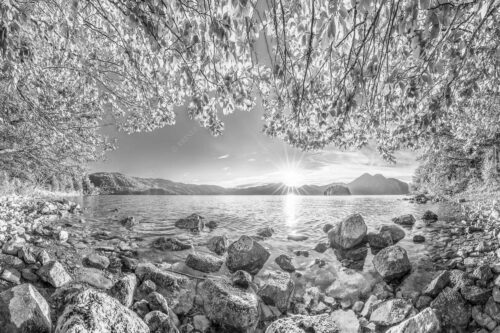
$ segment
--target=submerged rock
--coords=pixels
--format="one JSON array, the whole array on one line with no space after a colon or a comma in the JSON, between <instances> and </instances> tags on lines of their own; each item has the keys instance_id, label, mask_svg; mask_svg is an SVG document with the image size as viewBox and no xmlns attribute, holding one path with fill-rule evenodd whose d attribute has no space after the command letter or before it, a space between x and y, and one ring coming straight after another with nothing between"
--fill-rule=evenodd
<instances>
[{"instance_id":1,"label":"submerged rock","mask_svg":"<svg viewBox=\"0 0 500 333\"><path fill-rule=\"evenodd\" d=\"M257 296L252 292L233 287L229 282L222 279L218 280L207 279L201 284L199 288L205 314L211 321L220 325L238 330L253 329L257 324L259 320L259 304Z\"/></svg>"},{"instance_id":2,"label":"submerged rock","mask_svg":"<svg viewBox=\"0 0 500 333\"><path fill-rule=\"evenodd\" d=\"M100 269L104 269L108 268L110 264L110 259L105 256L100 255L96 253L91 253L85 258L84 258L83 262L86 266L95 268Z\"/></svg>"},{"instance_id":3,"label":"submerged rock","mask_svg":"<svg viewBox=\"0 0 500 333\"><path fill-rule=\"evenodd\" d=\"M40 278L44 281L52 285L53 287L58 288L73 280L62 265L62 264L57 261L52 261L38 269L37 273Z\"/></svg>"},{"instance_id":4,"label":"submerged rock","mask_svg":"<svg viewBox=\"0 0 500 333\"><path fill-rule=\"evenodd\" d=\"M277 307L282 313L286 313L290 304L291 299L295 288L295 284L287 273L279 272L271 272L264 278L264 282L260 289L259 288L258 294L261 298L265 304Z\"/></svg>"},{"instance_id":5,"label":"submerged rock","mask_svg":"<svg viewBox=\"0 0 500 333\"><path fill-rule=\"evenodd\" d=\"M153 241L152 246L157 249L164 251L168 250L171 251L180 251L190 249L193 247L190 243L183 242L175 238L168 237L162 236Z\"/></svg>"},{"instance_id":6,"label":"submerged rock","mask_svg":"<svg viewBox=\"0 0 500 333\"><path fill-rule=\"evenodd\" d=\"M58 320L55 333L112 333L116 332L125 333L149 333L150 331L147 325L132 311L124 306L114 298L105 294L92 289L87 289L71 298L64 311Z\"/></svg>"},{"instance_id":7,"label":"submerged rock","mask_svg":"<svg viewBox=\"0 0 500 333\"><path fill-rule=\"evenodd\" d=\"M393 244L395 244L401 240L406 236L405 231L401 228L395 225L384 225L380 227L379 232L380 234L388 232L389 233L392 240Z\"/></svg>"},{"instance_id":8,"label":"submerged rock","mask_svg":"<svg viewBox=\"0 0 500 333\"><path fill-rule=\"evenodd\" d=\"M411 269L411 265L408 258L407 253L405 249L397 245L393 245L382 250L374 256L373 263L375 268L377 272L381 275L384 280L389 281L400 278L407 274Z\"/></svg>"},{"instance_id":9,"label":"submerged rock","mask_svg":"<svg viewBox=\"0 0 500 333\"><path fill-rule=\"evenodd\" d=\"M182 229L187 229L191 231L195 231L197 232L201 231L204 227L203 217L195 213L194 213L185 218L182 218L176 221L175 224L176 227Z\"/></svg>"},{"instance_id":10,"label":"submerged rock","mask_svg":"<svg viewBox=\"0 0 500 333\"><path fill-rule=\"evenodd\" d=\"M391 236L389 232L377 233L373 232L369 232L366 236L366 240L372 249L380 249L393 245L393 241Z\"/></svg>"},{"instance_id":11,"label":"submerged rock","mask_svg":"<svg viewBox=\"0 0 500 333\"><path fill-rule=\"evenodd\" d=\"M420 235L415 235L413 238L413 242L416 243L422 243L426 241L424 240L426 240L424 236Z\"/></svg>"},{"instance_id":12,"label":"submerged rock","mask_svg":"<svg viewBox=\"0 0 500 333\"><path fill-rule=\"evenodd\" d=\"M308 239L309 237L305 235L295 234L290 234L292 235L287 235L287 239L289 240L298 241L304 241Z\"/></svg>"},{"instance_id":13,"label":"submerged rock","mask_svg":"<svg viewBox=\"0 0 500 333\"><path fill-rule=\"evenodd\" d=\"M423 214L422 218L424 221L428 221L433 222L438 220L438 215L433 212L428 210Z\"/></svg>"},{"instance_id":14,"label":"submerged rock","mask_svg":"<svg viewBox=\"0 0 500 333\"><path fill-rule=\"evenodd\" d=\"M229 246L226 264L229 270L232 272L239 270L244 270L253 275L257 274L271 255L264 247L250 237L243 235L235 242Z\"/></svg>"},{"instance_id":15,"label":"submerged rock","mask_svg":"<svg viewBox=\"0 0 500 333\"><path fill-rule=\"evenodd\" d=\"M12 333L25 333L29 332L46 333L52 332L52 327L50 313L50 308L48 304L41 294L30 284L22 284L0 293L0 331Z\"/></svg>"},{"instance_id":16,"label":"submerged rock","mask_svg":"<svg viewBox=\"0 0 500 333\"><path fill-rule=\"evenodd\" d=\"M221 258L215 256L207 253L201 253L190 253L187 257L185 262L187 266L196 270L207 273L219 271L224 262Z\"/></svg>"},{"instance_id":17,"label":"submerged rock","mask_svg":"<svg viewBox=\"0 0 500 333\"><path fill-rule=\"evenodd\" d=\"M120 224L129 229L133 228L137 223L137 222L134 216L130 216L126 217L121 220L120 219Z\"/></svg>"},{"instance_id":18,"label":"submerged rock","mask_svg":"<svg viewBox=\"0 0 500 333\"><path fill-rule=\"evenodd\" d=\"M315 246L314 251L318 252L319 253L323 253L327 251L329 247L330 246L326 243L320 243Z\"/></svg>"},{"instance_id":19,"label":"submerged rock","mask_svg":"<svg viewBox=\"0 0 500 333\"><path fill-rule=\"evenodd\" d=\"M397 224L408 226L411 226L415 224L416 220L413 215L409 214L406 214L392 219L393 222Z\"/></svg>"},{"instance_id":20,"label":"submerged rock","mask_svg":"<svg viewBox=\"0 0 500 333\"><path fill-rule=\"evenodd\" d=\"M215 236L209 239L207 244L207 248L211 251L219 255L223 255L227 250L229 244L228 243L228 238L224 235L222 236Z\"/></svg>"},{"instance_id":21,"label":"submerged rock","mask_svg":"<svg viewBox=\"0 0 500 333\"><path fill-rule=\"evenodd\" d=\"M440 322L434 310L430 308L427 308L422 311L414 316L389 329L386 333L437 333L441 331Z\"/></svg>"},{"instance_id":22,"label":"submerged rock","mask_svg":"<svg viewBox=\"0 0 500 333\"><path fill-rule=\"evenodd\" d=\"M362 216L359 214L353 214L335 225L328 233L328 237L330 242L330 245L335 248L345 249L349 249L361 243L367 232L367 227Z\"/></svg>"},{"instance_id":23,"label":"submerged rock","mask_svg":"<svg viewBox=\"0 0 500 333\"><path fill-rule=\"evenodd\" d=\"M75 280L82 283L86 283L94 287L101 289L110 289L113 285L112 281L105 276L102 271L95 268L85 267L79 267L75 272Z\"/></svg>"},{"instance_id":24,"label":"submerged rock","mask_svg":"<svg viewBox=\"0 0 500 333\"><path fill-rule=\"evenodd\" d=\"M257 230L257 235L261 237L266 238L272 237L272 236L274 233L275 232L273 228L269 227L264 227Z\"/></svg>"},{"instance_id":25,"label":"submerged rock","mask_svg":"<svg viewBox=\"0 0 500 333\"><path fill-rule=\"evenodd\" d=\"M283 270L289 272L293 272L295 271L295 267L292 263L292 258L287 255L283 254L275 258L275 261L278 266Z\"/></svg>"},{"instance_id":26,"label":"submerged rock","mask_svg":"<svg viewBox=\"0 0 500 333\"><path fill-rule=\"evenodd\" d=\"M378 325L385 326L390 326L402 322L409 314L413 307L411 303L403 299L392 299L378 304L372 312L370 317L370 321Z\"/></svg>"}]
</instances>

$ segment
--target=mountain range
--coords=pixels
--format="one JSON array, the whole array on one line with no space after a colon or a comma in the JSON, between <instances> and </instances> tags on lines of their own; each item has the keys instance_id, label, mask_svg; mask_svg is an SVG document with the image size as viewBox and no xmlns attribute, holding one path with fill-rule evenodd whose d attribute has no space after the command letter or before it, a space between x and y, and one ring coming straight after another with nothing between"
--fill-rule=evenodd
<instances>
[{"instance_id":1,"label":"mountain range","mask_svg":"<svg viewBox=\"0 0 500 333\"><path fill-rule=\"evenodd\" d=\"M340 183L335 183L324 185L305 185L295 188L290 188L280 183L274 183L258 185L239 186L233 188L229 188L213 185L204 185L188 184L157 178L146 178L132 177L119 173L98 172L89 175L89 179L101 194L144 195L285 195L291 192L304 195L400 195L409 193L409 184L393 178L387 178L380 174L372 175L366 173L351 182L346 184Z\"/></svg>"}]
</instances>

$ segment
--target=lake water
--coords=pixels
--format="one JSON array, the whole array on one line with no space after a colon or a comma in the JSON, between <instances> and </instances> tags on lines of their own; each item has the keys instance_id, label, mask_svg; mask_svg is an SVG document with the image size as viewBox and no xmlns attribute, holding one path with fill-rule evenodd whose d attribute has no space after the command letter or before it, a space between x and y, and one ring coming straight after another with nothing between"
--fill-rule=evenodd
<instances>
[{"instance_id":1,"label":"lake water","mask_svg":"<svg viewBox=\"0 0 500 333\"><path fill-rule=\"evenodd\" d=\"M372 264L373 254L369 250L366 258L356 270L344 268L333 249L318 253L312 249L319 243L329 241L322 229L327 222L333 224L354 213L361 213L370 231L376 231L381 225L394 223L390 219L405 214L413 214L418 221L412 228L405 228L406 236L399 244L406 249L411 262L416 267L417 263L428 262L433 248L440 236L442 221L427 227L420 218L426 210L432 210L442 217L444 208L437 204L417 205L404 200L402 196L346 196L342 197L326 196L154 196L107 196L91 196L78 199L84 210L85 223L77 223L78 218L72 217L70 232L82 241L91 246L115 246L124 242L136 246L139 253L139 260L170 263L177 270L194 275L204 275L185 266L183 261L192 250L176 252L155 250L150 245L158 236L172 236L191 241L196 246L194 251L209 252L204 243L213 236L225 234L231 243L243 235L254 236L259 228L270 226L276 231L273 237L258 241L272 253L264 268L256 278L262 277L268 270L280 270L273 260L282 253L292 257L298 273L297 286L315 286L336 288L337 292L358 291L373 285L378 279ZM216 229L195 234L174 227L175 221L196 212L204 217L206 222L213 220L219 223ZM130 231L121 225L119 220L127 216L134 216L141 222ZM304 241L287 240L287 235L303 234L309 238ZM424 235L428 240L422 244L416 244L411 240L415 234ZM309 250L309 257L295 256L295 250ZM105 240L91 236L101 232L106 232ZM219 274L227 274L227 268L223 267ZM316 260L324 260L324 266L318 264ZM425 279L418 277L417 282L422 284Z\"/></svg>"}]
</instances>

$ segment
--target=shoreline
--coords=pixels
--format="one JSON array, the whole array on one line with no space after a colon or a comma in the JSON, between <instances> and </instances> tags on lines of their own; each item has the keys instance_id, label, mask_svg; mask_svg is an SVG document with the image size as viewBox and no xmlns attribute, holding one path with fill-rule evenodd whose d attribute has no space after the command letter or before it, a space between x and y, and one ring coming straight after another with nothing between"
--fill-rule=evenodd
<instances>
[{"instance_id":1,"label":"shoreline","mask_svg":"<svg viewBox=\"0 0 500 333\"><path fill-rule=\"evenodd\" d=\"M166 332L187 331L191 328L207 332L286 332L285 327L299 329L324 325L335 325L346 332L377 332L382 328L390 328L390 332L406 332L404 327L410 322L434 322L435 330L415 332L438 332L439 328L457 324L450 317L448 298L452 298L461 305L460 314L469 319L460 321L460 329L491 328L500 318L500 303L496 304L496 289L500 293L500 279L495 278L500 271L497 255L499 228L487 218L475 222L449 221L440 229L436 246L443 251L430 260L433 267L424 267L427 283L420 294L408 286L416 282L422 284L423 277L419 263L410 263L413 268L402 277L385 282L380 281L354 296L332 297L332 290L309 286L297 289L295 275L288 265L291 261L284 257L281 271L272 272L255 280L249 275L238 269L242 267L254 273L258 266L233 262L233 274L219 277L206 272L204 278L177 271L175 265L141 262L133 242L125 240L117 246L92 248L80 240L75 242L65 228L54 227L54 222L69 214L80 215L80 207L64 199L60 201L15 197L0 199L0 216L2 231L2 244L0 285L2 294L9 290L25 290L30 283L50 307L50 327L62 332L68 321L77 320L63 317L72 308L90 305L78 298L86 293L103 299L108 308L102 310L110 316L110 311L123 310L124 321L132 323L144 331L159 321L162 325L171 327ZM202 271L218 271L222 265L231 265L228 252L241 247L259 248L258 239L247 237L230 244L222 239L213 248L220 252L211 255L195 251L185 260L189 267L195 267ZM173 239L164 237L156 245L163 250L171 252ZM225 315L219 316L221 302L239 307L224 309ZM239 253L239 260L249 260L245 253ZM354 247L346 253L359 253L359 247ZM197 223L197 219L193 222L187 216L186 223ZM397 243L384 249L399 247ZM165 305L156 308L154 302ZM60 294L65 295L61 304ZM35 320L28 316L25 321Z\"/></svg>"}]
</instances>

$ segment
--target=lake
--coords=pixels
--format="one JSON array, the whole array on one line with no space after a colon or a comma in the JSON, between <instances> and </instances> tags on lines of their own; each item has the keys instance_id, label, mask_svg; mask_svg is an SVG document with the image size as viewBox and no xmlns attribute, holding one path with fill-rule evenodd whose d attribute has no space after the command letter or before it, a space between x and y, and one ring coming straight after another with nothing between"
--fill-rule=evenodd
<instances>
[{"instance_id":1,"label":"lake","mask_svg":"<svg viewBox=\"0 0 500 333\"><path fill-rule=\"evenodd\" d=\"M406 249L412 263L420 261L428 255L430 243L418 244L413 243L412 238L416 233L431 238L439 224L427 228L420 219L425 210L440 212L441 208L438 204L417 205L404 200L402 196L299 196L295 195L281 196L154 196L112 195L108 196L93 196L81 198L80 203L85 210L84 215L86 222L73 229L92 245L117 245L121 239L103 240L99 241L89 240L88 236L103 231L127 241L132 239L139 252L139 259L160 262L176 263L180 270L190 271L182 264L189 251L173 252L155 250L151 248L152 241L160 236L172 236L193 241L196 251L209 251L203 244L212 236L225 234L231 242L245 234L251 236L256 234L257 229L268 226L275 230L273 237L258 241L272 253L262 272L280 269L274 262L274 258L281 254L287 254L294 258L294 264L306 281L318 285L328 284L345 271L332 248L321 254L312 250L319 242L327 242L327 236L322 229L327 222L333 224L354 213L361 213L370 231L376 231L381 225L392 224L391 218L406 214L413 214L418 222L411 228L405 228L406 236L399 244ZM177 219L185 217L193 213L197 213L204 217L206 222L213 220L218 222L219 226L214 230L195 234L177 228L173 225ZM368 279L373 276L372 253L368 250L368 254L357 273ZM117 221L126 216L134 216L141 222L132 230L127 230ZM304 241L289 241L286 236L294 234L306 235L308 239ZM293 254L297 250L309 250L309 257L298 257ZM326 267L319 268L315 259L320 259L326 261Z\"/></svg>"}]
</instances>

